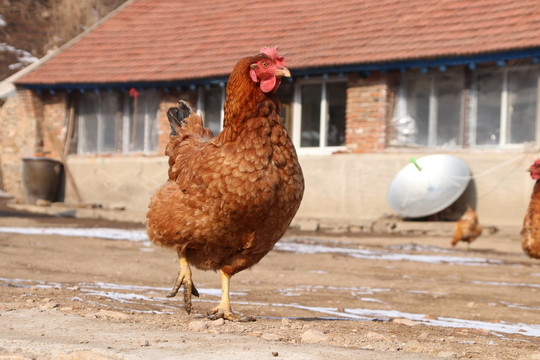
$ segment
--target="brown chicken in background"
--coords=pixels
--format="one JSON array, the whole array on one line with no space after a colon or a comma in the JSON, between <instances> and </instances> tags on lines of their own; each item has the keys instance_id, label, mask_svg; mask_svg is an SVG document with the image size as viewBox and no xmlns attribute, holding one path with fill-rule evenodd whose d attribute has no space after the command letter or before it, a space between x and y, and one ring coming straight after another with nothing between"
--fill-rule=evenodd
<instances>
[{"instance_id":1,"label":"brown chicken in background","mask_svg":"<svg viewBox=\"0 0 540 360\"><path fill-rule=\"evenodd\" d=\"M453 238L451 244L453 247L457 245L458 242L462 241L467 243L467 250L469 250L471 243L477 239L482 233L482 228L479 224L477 215L475 211L469 206L468 206L466 211L459 220L455 222L454 227L454 231Z\"/></svg>"},{"instance_id":2,"label":"brown chicken in background","mask_svg":"<svg viewBox=\"0 0 540 360\"><path fill-rule=\"evenodd\" d=\"M533 258L540 258L540 180L540 159L535 161L529 169L530 175L533 180L536 180L531 197L530 203L525 215L521 233L522 239L522 248L527 255Z\"/></svg>"},{"instance_id":3,"label":"brown chicken in background","mask_svg":"<svg viewBox=\"0 0 540 360\"><path fill-rule=\"evenodd\" d=\"M192 281L191 265L203 270L221 271L222 293L220 304L209 312L212 318L235 320L246 320L232 312L229 299L229 283L231 276L258 263L274 246L287 230L300 205L304 189L304 180L294 147L280 115L281 105L276 94L283 76L291 76L282 57L278 57L275 48L263 48L260 54L240 60L234 68L227 83L223 130L216 138L203 124L201 117L192 112L186 102L180 101L178 107L169 109L168 116L171 127L171 135L166 150L169 160L168 180L151 199L147 216L147 234L153 243L174 249L178 254L180 269L176 282L169 296L175 296L180 287L184 286L184 309L191 313L191 295L199 295Z\"/></svg>"}]
</instances>

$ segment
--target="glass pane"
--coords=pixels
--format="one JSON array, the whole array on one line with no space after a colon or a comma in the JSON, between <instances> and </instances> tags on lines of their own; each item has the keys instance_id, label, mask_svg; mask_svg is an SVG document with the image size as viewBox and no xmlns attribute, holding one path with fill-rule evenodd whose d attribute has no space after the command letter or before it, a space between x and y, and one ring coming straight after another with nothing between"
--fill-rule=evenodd
<instances>
[{"instance_id":1,"label":"glass pane","mask_svg":"<svg viewBox=\"0 0 540 360\"><path fill-rule=\"evenodd\" d=\"M284 81L278 89L277 94L279 99L282 104L282 110L280 115L285 123L286 128L290 133L291 129L291 125L290 121L291 115L290 111L294 96L294 88L293 83L288 81Z\"/></svg>"},{"instance_id":2,"label":"glass pane","mask_svg":"<svg viewBox=\"0 0 540 360\"><path fill-rule=\"evenodd\" d=\"M340 82L338 83L327 83L327 90L328 110L327 119L327 146L340 146L345 144L345 130L347 86L346 82Z\"/></svg>"},{"instance_id":3,"label":"glass pane","mask_svg":"<svg viewBox=\"0 0 540 360\"><path fill-rule=\"evenodd\" d=\"M436 79L437 107L437 123L436 146L455 146L461 144L461 138L460 133L462 109L461 102L462 98L463 80L460 78L451 78L441 77Z\"/></svg>"},{"instance_id":4,"label":"glass pane","mask_svg":"<svg viewBox=\"0 0 540 360\"><path fill-rule=\"evenodd\" d=\"M408 114L415 126L414 132L416 133L414 144L421 145L428 145L429 115L430 81L429 77L421 77L416 79L411 79L407 81L407 108Z\"/></svg>"},{"instance_id":5,"label":"glass pane","mask_svg":"<svg viewBox=\"0 0 540 360\"><path fill-rule=\"evenodd\" d=\"M101 106L100 113L101 126L100 127L101 136L100 153L109 153L117 151L117 140L119 125L119 120L121 117L119 99L119 94L115 92L107 93L100 93Z\"/></svg>"},{"instance_id":6,"label":"glass pane","mask_svg":"<svg viewBox=\"0 0 540 360\"><path fill-rule=\"evenodd\" d=\"M322 89L322 84L307 84L301 86L301 104L302 108L301 121L301 147L319 147L320 127L320 108Z\"/></svg>"},{"instance_id":7,"label":"glass pane","mask_svg":"<svg viewBox=\"0 0 540 360\"><path fill-rule=\"evenodd\" d=\"M152 91L145 91L141 100L145 99L144 100L145 136L145 152L154 152L158 150L159 134L159 116L160 94L158 91Z\"/></svg>"},{"instance_id":8,"label":"glass pane","mask_svg":"<svg viewBox=\"0 0 540 360\"><path fill-rule=\"evenodd\" d=\"M220 133L221 129L221 122L222 100L222 88L211 88L204 91L204 126L209 128L216 137Z\"/></svg>"},{"instance_id":9,"label":"glass pane","mask_svg":"<svg viewBox=\"0 0 540 360\"><path fill-rule=\"evenodd\" d=\"M476 145L499 144L500 136L501 98L503 76L499 73L493 74L480 74L477 79L477 92L478 96L477 105L476 136L475 141Z\"/></svg>"},{"instance_id":10,"label":"glass pane","mask_svg":"<svg viewBox=\"0 0 540 360\"><path fill-rule=\"evenodd\" d=\"M129 99L129 111L130 115L129 130L129 151L138 152L142 152L149 149L145 149L145 139L147 135L146 132L151 130L152 128L159 119L157 117L157 112L159 108L159 95L157 92L150 90L139 92L137 98L130 96ZM157 143L158 139L155 139L149 143ZM157 136L157 131L152 136Z\"/></svg>"},{"instance_id":11,"label":"glass pane","mask_svg":"<svg viewBox=\"0 0 540 360\"><path fill-rule=\"evenodd\" d=\"M537 92L537 75L528 71L512 71L508 73L508 131L507 138L509 143L518 143L534 141L536 129L536 116L537 112L536 108Z\"/></svg>"},{"instance_id":12,"label":"glass pane","mask_svg":"<svg viewBox=\"0 0 540 360\"><path fill-rule=\"evenodd\" d=\"M93 93L82 93L78 98L79 137L79 144L78 153L96 153L98 149L98 119L97 115L99 111L99 94Z\"/></svg>"}]
</instances>

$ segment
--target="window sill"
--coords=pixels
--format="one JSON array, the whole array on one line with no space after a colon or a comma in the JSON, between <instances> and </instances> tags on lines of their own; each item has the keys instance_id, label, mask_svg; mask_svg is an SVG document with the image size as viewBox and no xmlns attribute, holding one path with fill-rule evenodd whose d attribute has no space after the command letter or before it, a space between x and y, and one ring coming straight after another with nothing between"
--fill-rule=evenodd
<instances>
[{"instance_id":1,"label":"window sill","mask_svg":"<svg viewBox=\"0 0 540 360\"><path fill-rule=\"evenodd\" d=\"M338 146L334 147L303 147L305 148L296 147L297 154L300 156L305 155L331 155L335 153L348 153L348 149L344 146Z\"/></svg>"}]
</instances>

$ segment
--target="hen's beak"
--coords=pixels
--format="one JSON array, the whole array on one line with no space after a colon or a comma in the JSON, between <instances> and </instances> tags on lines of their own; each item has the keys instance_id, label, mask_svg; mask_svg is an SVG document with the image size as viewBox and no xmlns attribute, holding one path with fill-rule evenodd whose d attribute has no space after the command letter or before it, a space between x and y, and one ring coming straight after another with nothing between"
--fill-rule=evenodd
<instances>
[{"instance_id":1,"label":"hen's beak","mask_svg":"<svg viewBox=\"0 0 540 360\"><path fill-rule=\"evenodd\" d=\"M287 77L291 77L291 74L289 70L285 67L279 67L278 70L275 71L275 75L278 76Z\"/></svg>"}]
</instances>

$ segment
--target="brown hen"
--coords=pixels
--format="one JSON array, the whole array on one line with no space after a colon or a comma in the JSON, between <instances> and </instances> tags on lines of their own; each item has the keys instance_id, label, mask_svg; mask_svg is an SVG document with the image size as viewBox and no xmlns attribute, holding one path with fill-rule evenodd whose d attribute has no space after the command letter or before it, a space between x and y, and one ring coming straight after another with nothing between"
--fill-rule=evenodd
<instances>
[{"instance_id":1,"label":"brown hen","mask_svg":"<svg viewBox=\"0 0 540 360\"><path fill-rule=\"evenodd\" d=\"M453 238L451 244L452 246L456 246L458 242L462 241L467 243L467 250L469 250L471 243L477 239L482 233L482 228L479 224L477 215L475 211L469 206L468 206L466 211L459 220L454 223L454 231Z\"/></svg>"},{"instance_id":2,"label":"brown hen","mask_svg":"<svg viewBox=\"0 0 540 360\"><path fill-rule=\"evenodd\" d=\"M172 132L165 152L169 157L169 179L151 199L147 216L147 233L153 243L174 249L178 254L180 269L176 282L169 296L175 296L180 287L184 286L184 308L190 314L192 294L198 296L192 281L190 265L203 270L220 270L222 282L222 294L220 304L209 312L211 317L232 320L243 320L240 316L232 312L229 299L229 282L231 276L258 263L274 246L288 228L299 207L304 192L304 180L294 147L280 115L281 105L276 94L282 76L290 76L282 57L278 57L275 49L263 48L260 54L240 60L234 68L228 80L222 132L214 138L209 128L204 128L201 117L193 113L187 104L180 100L178 108L169 109L168 116Z\"/></svg>"},{"instance_id":3,"label":"brown hen","mask_svg":"<svg viewBox=\"0 0 540 360\"><path fill-rule=\"evenodd\" d=\"M521 233L522 239L522 248L527 255L533 258L540 258L540 180L540 159L535 161L533 165L529 169L532 180L536 180L531 197L530 203L525 215Z\"/></svg>"}]
</instances>

